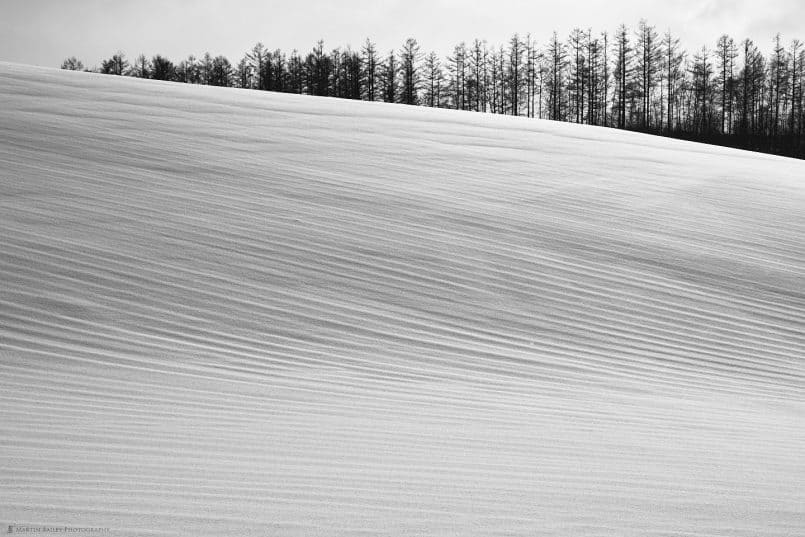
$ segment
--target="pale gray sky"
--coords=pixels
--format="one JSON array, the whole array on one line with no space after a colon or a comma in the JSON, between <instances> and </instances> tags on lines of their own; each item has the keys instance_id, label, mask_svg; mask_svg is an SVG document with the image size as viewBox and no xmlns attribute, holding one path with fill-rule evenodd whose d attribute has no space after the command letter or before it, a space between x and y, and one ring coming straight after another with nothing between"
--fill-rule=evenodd
<instances>
[{"instance_id":1,"label":"pale gray sky","mask_svg":"<svg viewBox=\"0 0 805 537\"><path fill-rule=\"evenodd\" d=\"M446 54L456 43L478 37L500 44L515 32L530 33L543 44L555 29L565 37L574 26L612 32L622 21L633 28L642 17L662 31L668 28L680 36L688 49L714 44L720 34L725 32L740 40L749 36L767 51L775 32L782 32L786 42L795 37L805 40L805 0L588 0L584 1L540 0L402 0L279 1L275 0L0 0L0 60L57 67L65 56L76 55L91 67L120 49L130 56L161 53L175 60L206 51L227 56L234 62L258 40L272 48L308 50L321 37L328 48L350 45L358 49L367 36L376 41L382 50L398 49L406 37L416 37L424 50Z\"/></svg>"}]
</instances>

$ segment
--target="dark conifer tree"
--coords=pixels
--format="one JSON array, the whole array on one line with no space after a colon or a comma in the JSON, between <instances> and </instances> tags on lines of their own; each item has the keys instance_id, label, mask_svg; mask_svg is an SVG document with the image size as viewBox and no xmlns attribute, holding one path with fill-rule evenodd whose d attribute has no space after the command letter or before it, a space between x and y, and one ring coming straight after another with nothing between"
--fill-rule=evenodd
<instances>
[{"instance_id":1,"label":"dark conifer tree","mask_svg":"<svg viewBox=\"0 0 805 537\"><path fill-rule=\"evenodd\" d=\"M549 93L549 106L550 114L549 118L553 120L563 120L565 116L564 97L564 80L565 70L567 63L567 56L565 47L558 38L557 32L554 32L548 47L547 59L549 63L548 69L549 73L548 85Z\"/></svg>"},{"instance_id":2,"label":"dark conifer tree","mask_svg":"<svg viewBox=\"0 0 805 537\"><path fill-rule=\"evenodd\" d=\"M667 129L669 132L673 130L675 125L675 119L674 115L676 108L678 82L681 71L680 72L684 56L679 50L679 39L672 36L671 32L667 31L664 37L663 44L663 51L666 86Z\"/></svg>"},{"instance_id":3,"label":"dark conifer tree","mask_svg":"<svg viewBox=\"0 0 805 537\"><path fill-rule=\"evenodd\" d=\"M799 40L793 39L791 46L791 51L790 55L792 63L791 74L791 99L790 128L791 134L801 138L803 134L803 113L805 106L803 91L805 80L805 49ZM799 144L805 143L805 140L801 140Z\"/></svg>"},{"instance_id":4,"label":"dark conifer tree","mask_svg":"<svg viewBox=\"0 0 805 537\"><path fill-rule=\"evenodd\" d=\"M168 59L160 55L155 55L150 62L151 66L150 77L156 80L171 81L176 80L176 69L173 63Z\"/></svg>"},{"instance_id":5,"label":"dark conifer tree","mask_svg":"<svg viewBox=\"0 0 805 537\"><path fill-rule=\"evenodd\" d=\"M235 80L235 87L247 89L254 89L253 74L253 69L251 64L247 55L241 59L235 68L234 76Z\"/></svg>"},{"instance_id":6,"label":"dark conifer tree","mask_svg":"<svg viewBox=\"0 0 805 537\"><path fill-rule=\"evenodd\" d=\"M213 59L212 64L209 85L227 87L232 86L234 72L231 64L227 58L223 56L218 56Z\"/></svg>"},{"instance_id":7,"label":"dark conifer tree","mask_svg":"<svg viewBox=\"0 0 805 537\"><path fill-rule=\"evenodd\" d=\"M209 52L206 52L199 61L198 66L200 84L207 85L211 85L213 78L213 63L214 59Z\"/></svg>"},{"instance_id":8,"label":"dark conifer tree","mask_svg":"<svg viewBox=\"0 0 805 537\"><path fill-rule=\"evenodd\" d=\"M81 71L85 70L83 62L74 56L71 56L63 61L62 66L61 64L61 69L66 70Z\"/></svg>"},{"instance_id":9,"label":"dark conifer tree","mask_svg":"<svg viewBox=\"0 0 805 537\"><path fill-rule=\"evenodd\" d=\"M692 118L694 131L700 134L710 134L714 131L715 117L713 109L714 94L713 67L710 57L710 53L706 47L702 48L695 56L691 67L693 96Z\"/></svg>"},{"instance_id":10,"label":"dark conifer tree","mask_svg":"<svg viewBox=\"0 0 805 537\"><path fill-rule=\"evenodd\" d=\"M270 52L259 42L233 67L225 57L206 54L198 60L193 55L175 65L160 54L149 60L141 54L131 67L121 52L101 63L101 73L185 82L362 99L511 114L662 132L668 135L805 157L805 48L798 39L784 47L780 36L775 36L771 53L765 57L750 39L742 41L739 55L737 43L727 35L719 37L713 52L703 47L690 61L669 31L660 41L653 26L642 20L631 43L629 31L622 24L611 43L608 35L575 29L564 44L555 33L545 47L539 50L529 34L524 40L516 34L503 46L491 47L477 38L469 48L461 42L443 64L434 52L423 59L415 39L407 40L397 55L393 50L380 62L374 44L368 39L360 52L341 47L327 53L321 40L308 54ZM74 57L64 60L62 69L82 70L83 64Z\"/></svg>"},{"instance_id":11,"label":"dark conifer tree","mask_svg":"<svg viewBox=\"0 0 805 537\"><path fill-rule=\"evenodd\" d=\"M457 109L466 109L466 88L467 72L468 68L467 63L467 51L466 44L462 42L454 48L453 55L448 58L448 71L450 75L450 85L453 107Z\"/></svg>"},{"instance_id":12,"label":"dark conifer tree","mask_svg":"<svg viewBox=\"0 0 805 537\"><path fill-rule=\"evenodd\" d=\"M435 52L432 52L426 57L424 70L425 76L425 82L424 105L432 107L441 107L442 103L441 98L441 93L444 77L440 61Z\"/></svg>"},{"instance_id":13,"label":"dark conifer tree","mask_svg":"<svg viewBox=\"0 0 805 537\"><path fill-rule=\"evenodd\" d=\"M177 81L185 83L197 84L200 83L197 62L195 56L189 55L186 59L181 61L178 65L176 70L177 76Z\"/></svg>"},{"instance_id":14,"label":"dark conifer tree","mask_svg":"<svg viewBox=\"0 0 805 537\"><path fill-rule=\"evenodd\" d=\"M330 80L332 73L332 59L324 50L324 42L320 40L305 60L304 68L307 90L310 94L318 96L326 96L330 94Z\"/></svg>"},{"instance_id":15,"label":"dark conifer tree","mask_svg":"<svg viewBox=\"0 0 805 537\"><path fill-rule=\"evenodd\" d=\"M400 103L412 105L418 104L419 100L418 94L420 82L419 64L421 60L421 54L419 46L414 38L407 39L400 52L400 67L402 83L401 88Z\"/></svg>"},{"instance_id":16,"label":"dark conifer tree","mask_svg":"<svg viewBox=\"0 0 805 537\"><path fill-rule=\"evenodd\" d=\"M246 59L251 69L251 75L250 80L254 88L261 90L265 90L269 89L269 82L270 75L268 67L269 63L269 53L261 42L257 42L254 46L246 55Z\"/></svg>"},{"instance_id":17,"label":"dark conifer tree","mask_svg":"<svg viewBox=\"0 0 805 537\"><path fill-rule=\"evenodd\" d=\"M502 113L503 105L502 93L499 88L502 84L503 74L500 67L503 62L502 56L503 54L502 50L498 52L494 48L489 57L490 85L488 89L490 96L491 113ZM453 66L451 64L451 74L453 70Z\"/></svg>"},{"instance_id":18,"label":"dark conifer tree","mask_svg":"<svg viewBox=\"0 0 805 537\"><path fill-rule=\"evenodd\" d=\"M771 136L778 136L781 123L781 118L784 112L784 104L783 99L787 96L789 75L788 74L788 61L787 52L782 42L781 36L778 32L774 40L774 47L771 65L770 81L772 82L771 94L773 111L773 115L771 119Z\"/></svg>"},{"instance_id":19,"label":"dark conifer tree","mask_svg":"<svg viewBox=\"0 0 805 537\"><path fill-rule=\"evenodd\" d=\"M754 43L750 39L746 39L742 42L743 56L743 68L741 72L740 99L741 104L740 125L741 133L745 136L754 134L756 125L755 116L756 88L759 76L758 71L758 57L759 53Z\"/></svg>"},{"instance_id":20,"label":"dark conifer tree","mask_svg":"<svg viewBox=\"0 0 805 537\"><path fill-rule=\"evenodd\" d=\"M384 102L395 103L398 99L398 82L399 66L395 52L392 50L381 67L382 91L382 98Z\"/></svg>"},{"instance_id":21,"label":"dark conifer tree","mask_svg":"<svg viewBox=\"0 0 805 537\"><path fill-rule=\"evenodd\" d=\"M586 34L576 27L571 33L569 40L570 64L568 86L568 90L571 106L571 113L573 120L577 123L583 123L585 107L585 86L587 74L587 60L585 52L586 42Z\"/></svg>"},{"instance_id":22,"label":"dark conifer tree","mask_svg":"<svg viewBox=\"0 0 805 537\"><path fill-rule=\"evenodd\" d=\"M269 53L266 56L264 72L263 76L264 80L263 84L266 89L271 91L286 92L293 90L289 90L289 65L285 54L279 48Z\"/></svg>"},{"instance_id":23,"label":"dark conifer tree","mask_svg":"<svg viewBox=\"0 0 805 537\"><path fill-rule=\"evenodd\" d=\"M132 65L129 74L134 77L139 78L151 78L151 62L144 54L140 54Z\"/></svg>"},{"instance_id":24,"label":"dark conifer tree","mask_svg":"<svg viewBox=\"0 0 805 537\"><path fill-rule=\"evenodd\" d=\"M718 62L718 83L721 129L721 133L726 133L731 131L733 94L734 61L737 56L737 50L733 39L724 33L718 40L716 51L716 55Z\"/></svg>"},{"instance_id":25,"label":"dark conifer tree","mask_svg":"<svg viewBox=\"0 0 805 537\"><path fill-rule=\"evenodd\" d=\"M535 104L537 81L537 53L536 46L530 34L527 34L524 44L525 63L524 67L525 71L525 88L526 110L526 116L533 118L535 114Z\"/></svg>"},{"instance_id":26,"label":"dark conifer tree","mask_svg":"<svg viewBox=\"0 0 805 537\"><path fill-rule=\"evenodd\" d=\"M631 55L631 50L628 33L628 30L625 25L621 25L616 33L614 42L615 52L615 66L613 72L615 79L615 102L614 104L617 127L623 129L627 128L627 100L629 96L630 85Z\"/></svg>"},{"instance_id":27,"label":"dark conifer tree","mask_svg":"<svg viewBox=\"0 0 805 537\"><path fill-rule=\"evenodd\" d=\"M487 81L486 83L487 60L486 43L476 38L468 52L469 58L469 88L470 104L469 108L476 111L485 111L486 103Z\"/></svg>"},{"instance_id":28,"label":"dark conifer tree","mask_svg":"<svg viewBox=\"0 0 805 537\"><path fill-rule=\"evenodd\" d=\"M605 60L602 54L602 44L599 38L593 37L592 31L589 29L586 37L586 53L587 63L586 67L587 89L587 123L593 125L600 125L604 123L603 114L605 107L606 98L600 97L604 92L604 74L603 69Z\"/></svg>"},{"instance_id":29,"label":"dark conifer tree","mask_svg":"<svg viewBox=\"0 0 805 537\"><path fill-rule=\"evenodd\" d=\"M304 64L302 58L297 50L293 50L288 60L288 82L286 91L293 93L302 94L305 90L305 73Z\"/></svg>"},{"instance_id":30,"label":"dark conifer tree","mask_svg":"<svg viewBox=\"0 0 805 537\"><path fill-rule=\"evenodd\" d=\"M118 52L109 59L102 62L101 71L104 74L118 75L119 76L127 74L129 69L129 64L122 52Z\"/></svg>"},{"instance_id":31,"label":"dark conifer tree","mask_svg":"<svg viewBox=\"0 0 805 537\"><path fill-rule=\"evenodd\" d=\"M649 129L651 125L652 98L660 63L661 52L658 35L655 28L649 25L646 20L641 20L638 27L636 45L636 69L639 74L637 88L637 94L640 98L639 113L639 124L641 129Z\"/></svg>"},{"instance_id":32,"label":"dark conifer tree","mask_svg":"<svg viewBox=\"0 0 805 537\"><path fill-rule=\"evenodd\" d=\"M369 101L375 101L377 96L377 86L378 66L379 64L376 47L372 41L367 38L362 50L363 58L363 76L364 98Z\"/></svg>"},{"instance_id":33,"label":"dark conifer tree","mask_svg":"<svg viewBox=\"0 0 805 537\"><path fill-rule=\"evenodd\" d=\"M508 71L507 76L510 114L515 115L520 115L520 97L522 92L523 82L523 63L524 49L523 44L518 34L514 34L509 42L508 59Z\"/></svg>"}]
</instances>

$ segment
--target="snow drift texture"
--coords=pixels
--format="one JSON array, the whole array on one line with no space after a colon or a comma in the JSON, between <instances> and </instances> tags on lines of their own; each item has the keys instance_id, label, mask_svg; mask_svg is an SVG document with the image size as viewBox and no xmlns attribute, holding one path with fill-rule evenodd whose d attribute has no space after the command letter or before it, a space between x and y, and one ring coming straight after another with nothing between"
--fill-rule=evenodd
<instances>
[{"instance_id":1,"label":"snow drift texture","mask_svg":"<svg viewBox=\"0 0 805 537\"><path fill-rule=\"evenodd\" d=\"M0 76L0 522L110 528L110 535L371 536L800 536L805 534L805 162L608 130L506 117L162 83L2 64Z\"/></svg>"}]
</instances>

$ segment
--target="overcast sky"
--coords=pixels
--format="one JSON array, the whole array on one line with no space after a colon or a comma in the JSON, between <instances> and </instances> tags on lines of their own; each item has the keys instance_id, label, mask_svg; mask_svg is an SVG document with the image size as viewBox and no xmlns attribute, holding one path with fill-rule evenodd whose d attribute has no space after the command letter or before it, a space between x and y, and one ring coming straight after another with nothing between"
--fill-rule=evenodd
<instances>
[{"instance_id":1,"label":"overcast sky","mask_svg":"<svg viewBox=\"0 0 805 537\"><path fill-rule=\"evenodd\" d=\"M308 50L321 37L328 48L347 45L358 49L367 36L375 40L382 50L397 49L408 36L416 37L423 49L446 54L456 43L478 37L493 43L503 43L513 32L530 33L543 44L555 30L565 37L574 26L612 32L622 21L633 28L642 17L662 31L668 28L681 37L688 50L707 44L712 47L721 33L727 33L739 40L749 36L767 51L775 33L782 32L786 42L795 37L805 40L805 0L589 0L585 1L551 0L387 0L290 0L0 0L0 60L57 67L65 56L77 55L89 68L120 49L130 56L161 53L175 60L209 51L236 60L258 40L272 48Z\"/></svg>"}]
</instances>

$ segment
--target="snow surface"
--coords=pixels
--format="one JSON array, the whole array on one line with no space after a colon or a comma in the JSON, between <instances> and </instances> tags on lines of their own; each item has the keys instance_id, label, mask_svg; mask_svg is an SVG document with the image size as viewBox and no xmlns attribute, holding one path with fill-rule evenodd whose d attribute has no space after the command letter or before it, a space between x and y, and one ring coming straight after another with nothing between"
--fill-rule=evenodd
<instances>
[{"instance_id":1,"label":"snow surface","mask_svg":"<svg viewBox=\"0 0 805 537\"><path fill-rule=\"evenodd\" d=\"M489 115L165 83L0 64L0 522L111 528L109 535L368 536L801 536L805 529L805 162L611 130Z\"/></svg>"}]
</instances>

